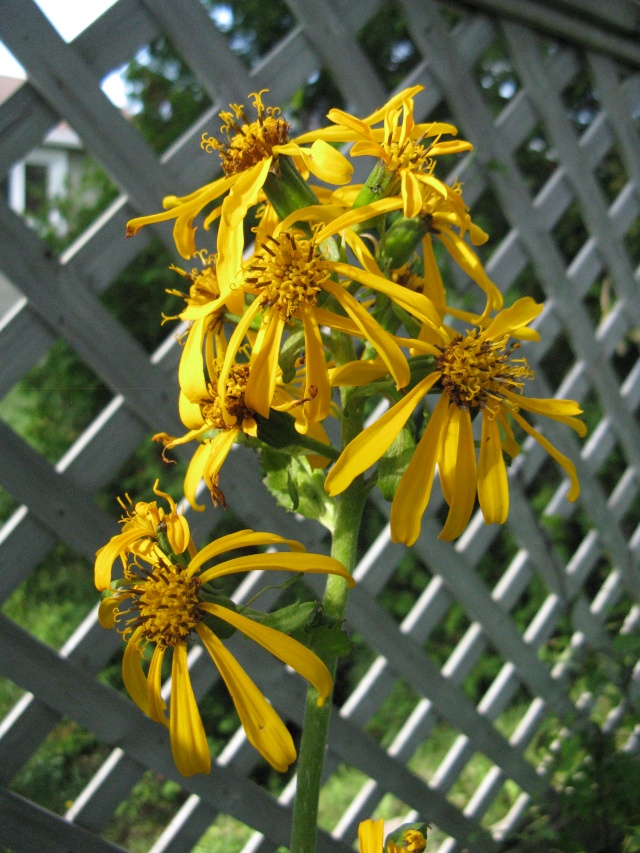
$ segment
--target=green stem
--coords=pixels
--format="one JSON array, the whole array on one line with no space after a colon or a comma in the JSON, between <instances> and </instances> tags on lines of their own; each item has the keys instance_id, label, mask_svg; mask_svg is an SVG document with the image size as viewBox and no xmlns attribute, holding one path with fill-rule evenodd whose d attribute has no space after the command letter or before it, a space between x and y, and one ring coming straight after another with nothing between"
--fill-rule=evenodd
<instances>
[{"instance_id":1,"label":"green stem","mask_svg":"<svg viewBox=\"0 0 640 853\"><path fill-rule=\"evenodd\" d=\"M317 691L311 686L307 693L304 721L297 770L297 786L293 817L291 853L315 853L319 797L332 703L331 696L319 708ZM335 528L332 543L331 555L339 560L351 574L355 567L359 529L367 493L363 477L359 476L336 500ZM340 622L345 618L349 587L343 579L337 576L328 576L323 601L324 613ZM342 398L343 447L363 429L363 403L359 400L349 401L353 389L345 388L341 390ZM341 351L338 364L352 359L352 340L340 335ZM324 660L335 680L337 657L325 655Z\"/></svg>"}]
</instances>

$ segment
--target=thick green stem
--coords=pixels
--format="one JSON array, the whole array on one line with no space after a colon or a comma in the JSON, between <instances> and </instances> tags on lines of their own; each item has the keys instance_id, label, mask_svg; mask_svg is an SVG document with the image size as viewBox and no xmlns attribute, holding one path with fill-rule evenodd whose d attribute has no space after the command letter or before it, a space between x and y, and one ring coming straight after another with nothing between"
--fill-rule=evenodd
<instances>
[{"instance_id":1,"label":"thick green stem","mask_svg":"<svg viewBox=\"0 0 640 853\"><path fill-rule=\"evenodd\" d=\"M291 853L315 853L319 797L332 703L331 696L319 708L317 691L311 686L307 694L304 722L297 769L297 786L293 818ZM351 574L355 567L359 529L367 491L361 475L336 500L335 530L333 536L331 553ZM348 595L348 584L339 576L328 576L323 601L324 613L340 622L345 618ZM363 429L363 406L360 400L349 400L352 389L344 388L342 392L343 447ZM341 352L339 362L343 363L351 359L352 341L340 335ZM324 661L335 679L337 658L333 656Z\"/></svg>"}]
</instances>

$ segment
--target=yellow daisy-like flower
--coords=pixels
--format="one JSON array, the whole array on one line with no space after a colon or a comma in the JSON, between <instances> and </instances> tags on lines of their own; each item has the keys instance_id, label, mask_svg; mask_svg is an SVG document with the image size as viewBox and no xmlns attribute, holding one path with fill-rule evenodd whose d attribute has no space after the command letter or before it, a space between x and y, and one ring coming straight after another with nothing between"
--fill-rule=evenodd
<instances>
[{"instance_id":1,"label":"yellow daisy-like flower","mask_svg":"<svg viewBox=\"0 0 640 853\"><path fill-rule=\"evenodd\" d=\"M112 565L119 556L125 565L125 556L130 553L146 559L153 554L158 555L162 553L157 546L157 529L162 524L166 525L166 534L174 553L180 555L187 550L191 553L195 553L195 547L191 539L187 521L178 511L175 503L171 496L159 490L157 479L153 488L155 494L167 500L170 508L169 513L155 502L132 502L129 495L125 495L126 502L119 498L119 502L126 514L121 520L122 530L96 553L95 580L98 589L105 590L110 586Z\"/></svg>"},{"instance_id":2,"label":"yellow daisy-like flower","mask_svg":"<svg viewBox=\"0 0 640 853\"><path fill-rule=\"evenodd\" d=\"M420 533L421 519L430 497L436 465L449 513L439 538L452 541L463 532L469 521L477 493L485 523L505 523L509 506L507 474L502 451L513 457L520 452L509 418L513 420L554 458L570 478L571 486L567 498L574 502L580 491L575 465L522 417L521 409L564 423L583 437L587 427L575 417L582 411L576 402L569 400L528 398L522 394L524 384L533 374L525 359L513 357L519 343L509 343L509 337L537 339L537 333L527 327L543 308L527 296L499 313L487 327L469 331L464 335L451 336L446 346L435 347L425 343L422 350L436 357L436 369L420 381L397 403L349 444L326 478L325 487L332 497L344 490L354 478L375 463L388 449L419 403L439 383L442 390L440 398L396 491L391 510L391 534L394 541L412 545ZM472 416L479 413L483 422L478 462L472 430Z\"/></svg>"},{"instance_id":3,"label":"yellow daisy-like flower","mask_svg":"<svg viewBox=\"0 0 640 853\"><path fill-rule=\"evenodd\" d=\"M359 848L361 853L385 853L384 842L384 819L374 820L369 819L360 823L358 830ZM426 847L426 836L421 832L414 829L408 829L403 835L402 841L399 845L391 839L386 846L386 853L423 853Z\"/></svg>"},{"instance_id":4,"label":"yellow daisy-like flower","mask_svg":"<svg viewBox=\"0 0 640 853\"><path fill-rule=\"evenodd\" d=\"M219 394L224 387L236 353L255 318L261 314L262 322L254 343L251 358L251 375L247 383L245 400L251 409L267 418L272 404L278 372L278 357L285 327L294 322L301 324L304 334L305 362L305 419L297 425L304 430L304 424L321 421L328 414L331 401L331 385L320 328L324 326L355 334L370 342L385 363L399 388L407 385L410 375L407 361L395 338L384 330L365 308L347 289L352 281L386 296L438 333L442 319L428 298L396 285L385 278L360 240L348 227L379 212L398 208L398 201L390 199L344 213L328 206L315 206L297 211L282 222L258 249L245 272L244 291L256 297L244 314L230 339L226 359L219 378ZM363 268L328 258L323 251L323 243L338 232L363 263ZM333 297L345 313L338 314L320 305L319 298ZM317 228L311 237L293 224L313 220ZM317 220L329 220L323 228Z\"/></svg>"},{"instance_id":5,"label":"yellow daisy-like flower","mask_svg":"<svg viewBox=\"0 0 640 853\"><path fill-rule=\"evenodd\" d=\"M119 629L127 643L122 668L124 682L129 694L143 712L169 729L173 756L179 771L186 776L210 771L211 757L203 725L192 688L187 665L187 645L194 632L198 635L218 669L231 695L248 739L272 766L282 772L296 759L296 752L291 736L279 716L206 622L208 616L216 617L256 642L306 678L318 691L320 705L332 691L332 678L324 663L310 650L286 634L257 622L215 601L215 597L207 594L206 583L230 574L251 571L282 571L337 574L354 584L344 567L332 557L305 553L302 544L268 533L243 530L218 539L183 561L154 547L142 555L127 547L122 554L133 559L125 564L124 574L115 591L101 602L99 617L103 627ZM240 548L277 545L289 547L292 552L262 553L229 559L203 571L204 564L225 553ZM167 650L172 650L172 683L169 716L161 692L162 663ZM155 646L146 675L143 666L144 650L150 644ZM103 589L105 572L96 564L96 582Z\"/></svg>"},{"instance_id":6,"label":"yellow daisy-like flower","mask_svg":"<svg viewBox=\"0 0 640 853\"><path fill-rule=\"evenodd\" d=\"M224 142L203 134L202 147L209 151L217 151L220 155L224 176L183 197L169 196L164 199L165 212L134 218L127 223L127 236L132 236L144 225L175 219L174 236L177 249L183 257L188 258L196 253L194 219L207 205L227 194L221 206L216 207L204 220L205 229L220 216L218 271L223 293L227 295L229 284L234 278L241 263L244 240L243 221L249 208L257 203L269 171L277 168L278 156L289 155L305 174L310 172L328 183L341 184L348 182L352 171L350 163L337 151L323 140L317 139L310 148L304 148L295 140L289 140L289 125L279 114L279 108L264 108L262 95L267 89L252 94L256 120L250 120L242 105L231 105L232 112L219 113L223 123L221 130L228 140ZM234 313L242 313L237 303L233 307Z\"/></svg>"},{"instance_id":7,"label":"yellow daisy-like flower","mask_svg":"<svg viewBox=\"0 0 640 853\"><path fill-rule=\"evenodd\" d=\"M331 142L355 142L350 151L351 156L371 155L378 158L390 173L396 176L402 197L404 214L409 218L419 214L421 206L421 185L432 185L441 184L433 176L434 158L440 155L472 150L473 146L468 141L460 140L441 141L443 134L456 135L458 130L453 125L439 122L415 123L413 96L422 90L423 86L413 86L402 91L390 99L383 107L363 120L341 110L333 109L328 113L328 118L338 126L314 131L300 137L299 142L322 139ZM423 142L429 138L433 139L428 145ZM382 123L381 127L373 126Z\"/></svg>"}]
</instances>

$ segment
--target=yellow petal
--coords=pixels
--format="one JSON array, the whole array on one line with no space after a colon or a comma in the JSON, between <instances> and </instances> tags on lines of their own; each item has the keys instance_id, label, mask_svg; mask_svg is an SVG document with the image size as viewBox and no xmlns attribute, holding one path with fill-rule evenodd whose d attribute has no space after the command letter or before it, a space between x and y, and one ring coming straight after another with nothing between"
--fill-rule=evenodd
<instances>
[{"instance_id":1,"label":"yellow petal","mask_svg":"<svg viewBox=\"0 0 640 853\"><path fill-rule=\"evenodd\" d=\"M426 296L409 290L380 276L375 275L350 265L337 262L327 262L327 267L346 277L357 281L378 292L383 293L414 316L437 329L441 326L441 320L440 315L433 304Z\"/></svg>"},{"instance_id":2,"label":"yellow petal","mask_svg":"<svg viewBox=\"0 0 640 853\"><path fill-rule=\"evenodd\" d=\"M232 226L223 218L220 224L217 243L218 251L216 266L216 273L221 293L221 302L225 301L229 311L238 315L243 314L244 302L244 296L242 290L237 286L242 275L242 261L244 245L244 237L243 220ZM187 310L182 314L186 318Z\"/></svg>"},{"instance_id":3,"label":"yellow petal","mask_svg":"<svg viewBox=\"0 0 640 853\"><path fill-rule=\"evenodd\" d=\"M353 172L353 166L336 148L321 140L317 140L311 145L310 156L303 152L305 164L311 173L325 182L340 185L348 183Z\"/></svg>"},{"instance_id":4,"label":"yellow petal","mask_svg":"<svg viewBox=\"0 0 640 853\"><path fill-rule=\"evenodd\" d=\"M116 620L116 612L118 605L118 599L114 596L110 595L100 601L98 613L98 619L101 626L106 629L111 629L115 628Z\"/></svg>"},{"instance_id":5,"label":"yellow petal","mask_svg":"<svg viewBox=\"0 0 640 853\"><path fill-rule=\"evenodd\" d=\"M226 561L203 572L200 579L203 584L214 578L240 572L255 571L286 571L316 574L332 574L342 576L351 587L356 583L339 561L325 555L301 553L261 553L253 555L240 557Z\"/></svg>"},{"instance_id":6,"label":"yellow petal","mask_svg":"<svg viewBox=\"0 0 640 853\"><path fill-rule=\"evenodd\" d=\"M212 603L202 603L200 608L233 626L304 677L318 691L320 705L330 695L333 685L331 674L321 659L304 645L283 632L256 622L228 608Z\"/></svg>"},{"instance_id":7,"label":"yellow petal","mask_svg":"<svg viewBox=\"0 0 640 853\"><path fill-rule=\"evenodd\" d=\"M379 215L400 209L402 205L398 199L392 198L387 198L347 211L336 218L332 219L322 230L318 232L317 241L321 243L330 236L361 222L365 221Z\"/></svg>"},{"instance_id":8,"label":"yellow petal","mask_svg":"<svg viewBox=\"0 0 640 853\"><path fill-rule=\"evenodd\" d=\"M477 283L487 296L486 314L501 307L503 303L502 294L495 284L488 278L480 261L476 255L462 239L449 228L443 227L440 232L439 237L449 252L462 269Z\"/></svg>"},{"instance_id":9,"label":"yellow petal","mask_svg":"<svg viewBox=\"0 0 640 853\"><path fill-rule=\"evenodd\" d=\"M243 220L250 207L257 203L259 194L263 186L272 163L272 156L258 162L246 171L241 173L231 189L222 206L222 217L232 229Z\"/></svg>"},{"instance_id":10,"label":"yellow petal","mask_svg":"<svg viewBox=\"0 0 640 853\"><path fill-rule=\"evenodd\" d=\"M305 398L311 398L304 404L305 412L309 420L313 422L318 422L324 419L329 413L331 402L331 390L324 350L324 346L316 320L310 307L304 307L301 311L305 338Z\"/></svg>"},{"instance_id":11,"label":"yellow petal","mask_svg":"<svg viewBox=\"0 0 640 853\"><path fill-rule=\"evenodd\" d=\"M117 557L125 553L135 541L145 536L147 532L140 528L135 528L121 532L112 538L109 542L96 552L95 573L95 584L97 589L101 591L108 589L110 585L111 581L112 566Z\"/></svg>"},{"instance_id":12,"label":"yellow petal","mask_svg":"<svg viewBox=\"0 0 640 853\"><path fill-rule=\"evenodd\" d=\"M478 468L478 477L477 484L478 496L485 523L489 524L493 523L502 524L506 521L509 509L509 494L506 468L503 456L500 435L496 419L488 413L486 409L482 412L482 432Z\"/></svg>"},{"instance_id":13,"label":"yellow petal","mask_svg":"<svg viewBox=\"0 0 640 853\"><path fill-rule=\"evenodd\" d=\"M353 361L335 368L332 368L328 371L332 387L345 386L351 386L356 387L364 385L382 378L388 374L388 369L382 360L376 360L372 361Z\"/></svg>"},{"instance_id":14,"label":"yellow petal","mask_svg":"<svg viewBox=\"0 0 640 853\"><path fill-rule=\"evenodd\" d=\"M450 424L457 428L458 433L457 454L455 464L454 487L451 504L445 525L438 538L448 541L455 539L463 532L469 521L475 501L477 480L476 467L476 454L469 411L453 405Z\"/></svg>"},{"instance_id":15,"label":"yellow petal","mask_svg":"<svg viewBox=\"0 0 640 853\"><path fill-rule=\"evenodd\" d=\"M498 340L506 334L511 336L516 331L527 325L542 312L544 305L535 302L531 297L525 297L518 300L510 307L501 311L484 332L485 337L494 340Z\"/></svg>"},{"instance_id":16,"label":"yellow petal","mask_svg":"<svg viewBox=\"0 0 640 853\"><path fill-rule=\"evenodd\" d=\"M195 321L189 331L180 360L178 376L181 390L190 401L197 402L207 396L207 386L204 374L204 363L202 351L205 336L207 329L207 320L203 318Z\"/></svg>"},{"instance_id":17,"label":"yellow petal","mask_svg":"<svg viewBox=\"0 0 640 853\"><path fill-rule=\"evenodd\" d=\"M360 823L358 830L359 848L361 853L383 853L384 835L384 819L380 819L375 821L369 819Z\"/></svg>"},{"instance_id":18,"label":"yellow petal","mask_svg":"<svg viewBox=\"0 0 640 853\"><path fill-rule=\"evenodd\" d=\"M340 109L335 108L330 110L327 116L329 120L353 131L360 136L366 137L370 134L369 122L358 118Z\"/></svg>"},{"instance_id":19,"label":"yellow petal","mask_svg":"<svg viewBox=\"0 0 640 853\"><path fill-rule=\"evenodd\" d=\"M429 146L428 152L430 157L434 157L449 154L473 150L473 146L470 142L462 140L449 140L434 143L433 145Z\"/></svg>"},{"instance_id":20,"label":"yellow petal","mask_svg":"<svg viewBox=\"0 0 640 853\"><path fill-rule=\"evenodd\" d=\"M580 437L585 437L587 430L586 424L573 416L582 414L582 410L576 401L563 399L549 398L530 398L507 391L504 396L517 408L543 415L569 426L577 432Z\"/></svg>"},{"instance_id":21,"label":"yellow petal","mask_svg":"<svg viewBox=\"0 0 640 853\"><path fill-rule=\"evenodd\" d=\"M230 372L241 344L255 316L258 314L262 307L260 299L255 299L253 303L246 309L232 334L228 344L222 369L220 371L218 382L218 394L223 400L226 396L226 387Z\"/></svg>"},{"instance_id":22,"label":"yellow petal","mask_svg":"<svg viewBox=\"0 0 640 853\"><path fill-rule=\"evenodd\" d=\"M285 545L295 552L304 553L306 548L297 541L284 538L275 534L264 532L255 532L249 528L226 535L215 540L200 550L190 562L187 570L190 576L196 573L205 562L225 552L241 548L277 545ZM209 574L209 578L216 576ZM209 573L214 570L210 569Z\"/></svg>"},{"instance_id":23,"label":"yellow petal","mask_svg":"<svg viewBox=\"0 0 640 853\"><path fill-rule=\"evenodd\" d=\"M401 177L401 192L403 203L405 217L412 218L419 215L422 205L422 197L420 189L420 184L414 174L408 169L403 169Z\"/></svg>"},{"instance_id":24,"label":"yellow petal","mask_svg":"<svg viewBox=\"0 0 640 853\"><path fill-rule=\"evenodd\" d=\"M422 517L430 499L438 454L442 436L448 420L449 397L444 393L440 398L405 472L400 480L392 504L390 519L392 541L410 545L414 544L420 534Z\"/></svg>"},{"instance_id":25,"label":"yellow petal","mask_svg":"<svg viewBox=\"0 0 640 853\"><path fill-rule=\"evenodd\" d=\"M344 289L330 280L323 282L323 289L333 295L351 318L361 329L364 336L372 345L387 365L398 389L407 385L410 379L410 370L405 356L392 338L360 304L355 298Z\"/></svg>"},{"instance_id":26,"label":"yellow petal","mask_svg":"<svg viewBox=\"0 0 640 853\"><path fill-rule=\"evenodd\" d=\"M423 293L433 303L440 318L443 318L446 311L446 295L439 268L435 256L432 243L432 239L430 234L426 234L422 240L424 273L424 282Z\"/></svg>"},{"instance_id":27,"label":"yellow petal","mask_svg":"<svg viewBox=\"0 0 640 853\"><path fill-rule=\"evenodd\" d=\"M159 722L168 727L169 723L165 715L166 705L161 693L162 681L162 666L164 658L165 649L156 645L149 668L147 680L147 686L149 706L149 715L154 721Z\"/></svg>"},{"instance_id":28,"label":"yellow petal","mask_svg":"<svg viewBox=\"0 0 640 853\"><path fill-rule=\"evenodd\" d=\"M440 373L436 372L424 378L397 403L351 441L343 451L324 482L325 489L332 497L342 492L359 475L380 459L389 448L421 400L440 377Z\"/></svg>"},{"instance_id":29,"label":"yellow petal","mask_svg":"<svg viewBox=\"0 0 640 853\"><path fill-rule=\"evenodd\" d=\"M284 773L297 756L292 738L278 715L240 665L211 630L201 623L196 629L219 671L229 691L249 741L275 769Z\"/></svg>"},{"instance_id":30,"label":"yellow petal","mask_svg":"<svg viewBox=\"0 0 640 853\"><path fill-rule=\"evenodd\" d=\"M170 735L172 751L176 767L183 776L189 776L199 773L210 773L211 757L204 729L191 684L187 663L187 648L185 643L180 643L173 648L170 717Z\"/></svg>"},{"instance_id":31,"label":"yellow petal","mask_svg":"<svg viewBox=\"0 0 640 853\"><path fill-rule=\"evenodd\" d=\"M195 402L191 402L181 389L179 396L179 414L182 422L189 431L199 431L204 423L201 412L200 405Z\"/></svg>"},{"instance_id":32,"label":"yellow petal","mask_svg":"<svg viewBox=\"0 0 640 853\"><path fill-rule=\"evenodd\" d=\"M122 674L125 687L133 700L143 713L148 716L150 711L149 706L147 680L142 667L142 651L140 645L142 638L142 627L138 627L131 636L125 648L122 665Z\"/></svg>"},{"instance_id":33,"label":"yellow petal","mask_svg":"<svg viewBox=\"0 0 640 853\"><path fill-rule=\"evenodd\" d=\"M185 477L184 486L184 490L185 496L193 509L197 511L204 511L205 505L198 504L196 498L196 491L199 484L203 477L205 465L210 453L209 442L205 442L199 445L190 461Z\"/></svg>"},{"instance_id":34,"label":"yellow petal","mask_svg":"<svg viewBox=\"0 0 640 853\"><path fill-rule=\"evenodd\" d=\"M182 514L173 514L170 516L165 517L167 528L167 533L169 541L175 554L182 554L187 548L191 539L189 525L187 520Z\"/></svg>"},{"instance_id":35,"label":"yellow petal","mask_svg":"<svg viewBox=\"0 0 640 853\"><path fill-rule=\"evenodd\" d=\"M285 320L277 310L270 310L264 319L263 324L253 349L250 362L250 372L245 391L245 403L248 408L268 418L277 380L278 370L278 361Z\"/></svg>"},{"instance_id":36,"label":"yellow petal","mask_svg":"<svg viewBox=\"0 0 640 853\"><path fill-rule=\"evenodd\" d=\"M571 486L566 499L571 502L575 501L580 493L580 487L577 475L575 464L564 455L559 452L547 439L525 421L525 419L515 412L511 412L512 416L520 426L540 444L551 457L555 459L565 471L569 477L571 482Z\"/></svg>"},{"instance_id":37,"label":"yellow petal","mask_svg":"<svg viewBox=\"0 0 640 853\"><path fill-rule=\"evenodd\" d=\"M209 454L204 465L203 475L206 483L210 489L216 485L216 480L220 470L241 430L240 427L233 427L229 429L220 431L209 443Z\"/></svg>"}]
</instances>

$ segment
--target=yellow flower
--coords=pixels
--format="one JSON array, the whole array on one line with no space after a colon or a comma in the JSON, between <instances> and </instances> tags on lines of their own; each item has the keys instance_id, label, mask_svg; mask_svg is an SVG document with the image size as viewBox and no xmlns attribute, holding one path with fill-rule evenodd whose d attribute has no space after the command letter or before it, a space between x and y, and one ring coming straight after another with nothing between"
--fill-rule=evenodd
<instances>
[{"instance_id":1,"label":"yellow flower","mask_svg":"<svg viewBox=\"0 0 640 853\"><path fill-rule=\"evenodd\" d=\"M299 142L321 139L330 142L355 142L350 151L351 156L370 155L378 158L390 173L396 176L402 197L405 217L417 216L421 206L421 185L432 185L439 182L432 175L435 162L433 158L439 155L472 150L471 143L461 140L440 141L443 134L457 135L457 130L453 125L437 122L415 123L413 96L422 90L423 86L415 86L402 91L390 99L383 107L363 120L341 110L332 109L327 117L338 126L314 131L299 137ZM431 137L433 141L425 145L424 140ZM382 127L373 127L382 122Z\"/></svg>"},{"instance_id":2,"label":"yellow flower","mask_svg":"<svg viewBox=\"0 0 640 853\"><path fill-rule=\"evenodd\" d=\"M174 553L180 555L187 550L191 553L195 553L195 546L191 540L187 520L178 512L174 500L167 494L158 489L159 480L156 480L153 489L156 495L164 498L168 501L170 509L169 514L154 501L132 503L129 495L125 495L126 503L120 497L118 501L127 514L121 520L122 530L96 553L95 582L99 590L109 589L113 562L120 557L125 564L125 556L130 553L146 559L153 554L162 554L157 545L157 530L160 524L166 525L166 533Z\"/></svg>"},{"instance_id":3,"label":"yellow flower","mask_svg":"<svg viewBox=\"0 0 640 853\"><path fill-rule=\"evenodd\" d=\"M252 121L246 114L242 105L231 105L232 112L219 113L223 123L221 130L228 139L223 143L203 133L202 147L209 151L217 151L221 158L224 175L184 197L169 196L164 199L165 212L135 218L127 223L127 236L132 236L144 225L175 219L174 238L178 250L183 257L190 258L196 251L193 220L208 205L228 193L221 205L215 208L205 219L204 229L220 216L218 274L223 294L228 294L229 283L233 280L241 263L244 242L243 221L248 209L257 203L269 171L277 168L277 160L280 155L290 155L304 173L310 172L327 182L340 184L348 182L352 171L351 165L339 152L322 140L315 141L310 149L301 147L296 140L288 141L289 125L279 114L279 108L264 108L261 91L253 94L253 105L258 117ZM242 313L236 302L233 313Z\"/></svg>"},{"instance_id":4,"label":"yellow flower","mask_svg":"<svg viewBox=\"0 0 640 853\"><path fill-rule=\"evenodd\" d=\"M359 237L351 231L348 226L399 206L397 201L389 199L343 213L330 206L319 205L297 211L285 219L265 241L248 264L243 291L255 297L233 333L219 380L219 394L224 387L236 353L255 317L262 315L262 322L252 349L251 372L246 388L246 401L249 408L268 418L276 385L280 347L285 327L295 323L301 325L304 335L305 359L305 421L298 424L304 430L304 423L321 421L328 414L331 401L331 389L327 363L320 329L324 326L356 335L370 342L385 363L399 389L410 381L408 363L397 342L347 289L350 282L356 282L389 298L438 333L441 322L440 316L429 299L392 283L384 277ZM364 268L328 258L324 252L324 242L339 231ZM320 296L333 298L345 312L339 315L321 305ZM314 221L317 227L311 236L294 227L294 223ZM319 231L319 220L329 220ZM336 276L345 280L337 283Z\"/></svg>"},{"instance_id":5,"label":"yellow flower","mask_svg":"<svg viewBox=\"0 0 640 853\"><path fill-rule=\"evenodd\" d=\"M499 313L487 327L469 331L463 336L451 336L446 346L435 347L425 343L422 350L436 356L436 369L420 381L397 403L349 444L326 478L325 487L332 497L344 490L354 478L375 463L388 449L419 403L439 383L441 396L396 491L391 510L391 534L394 541L412 545L420 533L421 519L429 500L436 466L449 512L440 539L451 540L460 535L468 524L477 494L485 523L504 523L508 514L509 500L506 468L502 451L513 457L521 451L513 435L510 418L537 441L564 469L572 484L567 499L574 502L580 491L575 466L521 416L520 409L548 417L569 426L582 436L586 433L586 426L575 417L582 411L574 400L528 398L522 394L524 384L533 374L524 358L513 358L519 343L509 343L509 337L535 339L537 334L527 327L543 308L527 296ZM478 463L472 429L472 415L481 414L482 430ZM354 384L358 381L354 366Z\"/></svg>"},{"instance_id":6,"label":"yellow flower","mask_svg":"<svg viewBox=\"0 0 640 853\"><path fill-rule=\"evenodd\" d=\"M281 571L337 574L354 583L341 564L331 557L305 553L302 544L268 533L243 530L214 541L198 552L194 551L189 561L164 553L158 548L148 549L144 555L126 545L119 553L129 559L115 591L101 602L99 617L103 627L119 629L127 643L124 654L122 673L129 694L143 712L169 729L173 756L179 771L186 776L210 770L211 758L203 725L192 688L187 665L187 645L195 631L218 669L231 695L248 739L272 766L282 772L295 760L296 754L292 739L281 719L246 673L206 623L208 616L216 617L256 642L306 678L318 690L320 705L332 691L332 678L324 663L307 648L286 634L257 622L216 601L214 596L207 593L207 583L230 574L251 571ZM203 571L204 564L227 552L241 548L286 545L292 553L261 553L229 559ZM172 650L172 677L169 716L161 692L162 663L167 650ZM146 675L143 666L145 647L155 645ZM104 572L96 561L96 581L101 588ZM97 560L107 559L102 548Z\"/></svg>"},{"instance_id":7,"label":"yellow flower","mask_svg":"<svg viewBox=\"0 0 640 853\"><path fill-rule=\"evenodd\" d=\"M384 819L374 820L369 819L360 823L358 833L360 853L384 853ZM386 853L422 853L426 847L426 838L421 831L409 828L403 835L402 843L398 844L391 839L386 846Z\"/></svg>"},{"instance_id":8,"label":"yellow flower","mask_svg":"<svg viewBox=\"0 0 640 853\"><path fill-rule=\"evenodd\" d=\"M218 487L219 473L234 443L242 433L253 438L258 437L254 410L246 402L246 392L253 368L250 363L232 362L226 374L224 395L220 394L218 378L222 368L222 356L208 361L209 382L204 381L201 371L203 362L200 358L200 372L195 369L187 373L188 384L183 385L179 400L179 412L188 432L178 438L163 432L153 436L154 440L162 442L166 450L195 440L200 442L189 464L184 483L184 494L194 510L201 511L206 507L197 503L196 492L200 481L204 479L214 501L224 502L224 495ZM291 412L300 432L307 432L318 441L330 445L330 440L321 424L308 425L296 382L283 386L278 373L272 404L275 409ZM329 460L312 454L310 461L312 465L327 465ZM184 364L196 365L194 359L186 360L183 355ZM219 352L224 353L225 344L219 341ZM204 391L199 389L200 379L204 384ZM192 336L195 341L194 350L199 338ZM196 321L194 326L204 321ZM188 394L194 395L190 400Z\"/></svg>"}]
</instances>

